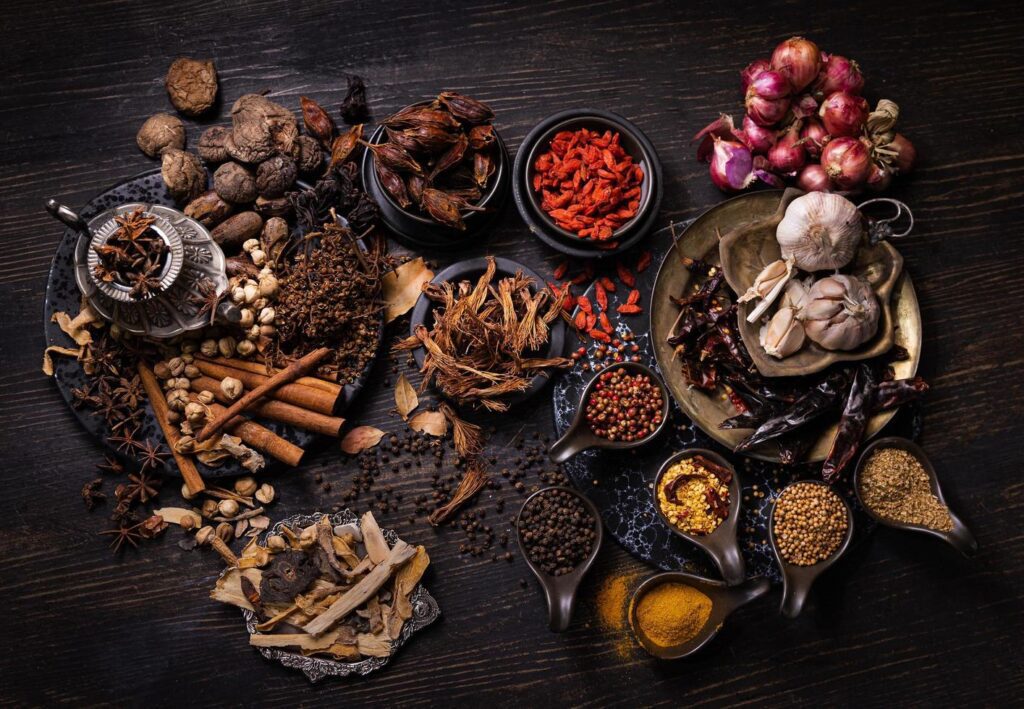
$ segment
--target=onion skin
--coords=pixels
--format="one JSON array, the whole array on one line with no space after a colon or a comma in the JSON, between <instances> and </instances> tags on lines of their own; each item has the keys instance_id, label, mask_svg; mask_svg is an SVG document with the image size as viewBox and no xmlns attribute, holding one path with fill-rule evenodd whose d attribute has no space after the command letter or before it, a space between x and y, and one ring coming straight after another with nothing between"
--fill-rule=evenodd
<instances>
[{"instance_id":1,"label":"onion skin","mask_svg":"<svg viewBox=\"0 0 1024 709\"><path fill-rule=\"evenodd\" d=\"M794 93L800 92L816 79L822 67L821 52L815 43L801 37L792 37L779 44L773 52L770 63L771 69L780 73L787 79Z\"/></svg>"},{"instance_id":2,"label":"onion skin","mask_svg":"<svg viewBox=\"0 0 1024 709\"><path fill-rule=\"evenodd\" d=\"M754 78L760 73L770 69L770 64L768 59L759 59L752 62L740 72L742 89L746 92Z\"/></svg>"},{"instance_id":3,"label":"onion skin","mask_svg":"<svg viewBox=\"0 0 1024 709\"><path fill-rule=\"evenodd\" d=\"M801 137L804 141L804 146L809 156L814 159L820 158L821 152L830 139L828 132L817 118L807 118L801 132Z\"/></svg>"},{"instance_id":4,"label":"onion skin","mask_svg":"<svg viewBox=\"0 0 1024 709\"><path fill-rule=\"evenodd\" d=\"M754 179L753 170L753 157L749 149L741 143L720 138L714 136L714 147L709 168L711 179L720 189L726 192L735 192L747 188Z\"/></svg>"},{"instance_id":5,"label":"onion skin","mask_svg":"<svg viewBox=\"0 0 1024 709\"><path fill-rule=\"evenodd\" d=\"M768 153L768 160L774 172L785 174L795 173L803 167L806 162L806 151L804 146L800 141L800 121L796 121L782 135Z\"/></svg>"},{"instance_id":6,"label":"onion skin","mask_svg":"<svg viewBox=\"0 0 1024 709\"><path fill-rule=\"evenodd\" d=\"M808 164L800 172L797 178L797 186L805 191L810 192L818 191L823 192L827 192L831 191L831 182L825 169L819 164Z\"/></svg>"},{"instance_id":7,"label":"onion skin","mask_svg":"<svg viewBox=\"0 0 1024 709\"><path fill-rule=\"evenodd\" d=\"M868 103L864 98L843 92L834 92L825 99L821 106L819 113L825 128L832 137L850 137L859 136L863 131L869 111Z\"/></svg>"},{"instance_id":8,"label":"onion skin","mask_svg":"<svg viewBox=\"0 0 1024 709\"><path fill-rule=\"evenodd\" d=\"M896 155L892 161L892 166L901 174L907 174L912 170L916 159L916 150L911 142L906 137L899 133L896 133L892 141L885 146L888 149L896 151Z\"/></svg>"},{"instance_id":9,"label":"onion skin","mask_svg":"<svg viewBox=\"0 0 1024 709\"><path fill-rule=\"evenodd\" d=\"M840 137L832 139L822 150L821 165L825 170L832 184L839 190L851 191L863 188L871 169L871 159L869 146L862 140L849 137Z\"/></svg>"},{"instance_id":10,"label":"onion skin","mask_svg":"<svg viewBox=\"0 0 1024 709\"><path fill-rule=\"evenodd\" d=\"M840 55L823 53L823 65L814 89L823 96L828 96L838 91L844 92L852 95L860 95L864 86L864 79L857 62Z\"/></svg>"},{"instance_id":11,"label":"onion skin","mask_svg":"<svg viewBox=\"0 0 1024 709\"><path fill-rule=\"evenodd\" d=\"M893 172L891 168L884 163L877 161L872 161L868 176L865 184L868 190L875 192L881 192L888 188L892 181L893 177Z\"/></svg>"},{"instance_id":12,"label":"onion skin","mask_svg":"<svg viewBox=\"0 0 1024 709\"><path fill-rule=\"evenodd\" d=\"M755 155L762 154L767 154L776 141L776 135L775 131L757 124L749 115L745 115L742 124L742 135L743 141L751 150Z\"/></svg>"}]
</instances>

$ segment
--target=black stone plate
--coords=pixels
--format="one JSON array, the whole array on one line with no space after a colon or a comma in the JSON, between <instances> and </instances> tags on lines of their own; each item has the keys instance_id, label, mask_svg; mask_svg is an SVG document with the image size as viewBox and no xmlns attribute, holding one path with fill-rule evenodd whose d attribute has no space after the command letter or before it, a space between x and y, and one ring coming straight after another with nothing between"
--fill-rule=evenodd
<instances>
[{"instance_id":1,"label":"black stone plate","mask_svg":"<svg viewBox=\"0 0 1024 709\"><path fill-rule=\"evenodd\" d=\"M738 538L745 558L748 577L764 576L781 583L781 576L774 558L767 531L772 499L792 480L820 478L820 463L789 468L736 455L701 432L671 401L669 427L665 435L648 446L625 452L590 450L577 455L562 466L570 480L595 503L611 536L633 555L663 570L683 570L713 578L720 576L711 560L700 549L677 536L660 520L652 498L652 485L661 464L672 454L691 447L708 448L719 452L733 463L742 485L742 494ZM556 380L553 397L555 428L560 437L571 423L586 383L595 375L576 367ZM609 314L619 337L632 330L642 363L662 375L655 359L647 325L647 312L633 316L614 315L615 307L625 301L629 290L620 286L616 293L609 293ZM672 245L672 228L666 228L652 234L645 245L653 254L652 265L636 276L642 304L647 311L659 265ZM849 502L856 515L854 544L863 539L875 525L862 510L848 481L833 487ZM894 421L916 438L921 421L915 408L908 413L901 411ZM566 352L584 346L592 358L596 342L578 339L574 329L569 328ZM673 225L677 234L690 222ZM593 303L592 287L587 293Z\"/></svg>"},{"instance_id":2,"label":"black stone plate","mask_svg":"<svg viewBox=\"0 0 1024 709\"><path fill-rule=\"evenodd\" d=\"M74 278L73 254L79 233L66 227L49 271L44 304L44 332L47 345L74 347L73 343L52 320L53 313L59 311L77 315L80 308L80 294ZM114 186L89 201L78 213L87 221L98 214L120 204L139 202L175 207L176 203L167 191L157 168L143 173ZM107 453L123 461L130 461L105 441L110 432L103 418L92 414L92 409L71 407L72 397L71 390L86 385L87 379L78 362L72 358L54 355L54 381L71 410L82 425L104 448ZM315 434L276 422L257 419L262 425L306 450L319 438ZM206 478L238 476L247 473L237 462L232 460L217 468L206 467L197 461L199 472ZM138 439L165 442L148 402ZM356 382L344 387L343 402L346 407L364 387L373 362L372 360ZM266 472L278 472L287 466L266 455ZM171 459L164 467L164 473L181 476L176 466Z\"/></svg>"}]
</instances>

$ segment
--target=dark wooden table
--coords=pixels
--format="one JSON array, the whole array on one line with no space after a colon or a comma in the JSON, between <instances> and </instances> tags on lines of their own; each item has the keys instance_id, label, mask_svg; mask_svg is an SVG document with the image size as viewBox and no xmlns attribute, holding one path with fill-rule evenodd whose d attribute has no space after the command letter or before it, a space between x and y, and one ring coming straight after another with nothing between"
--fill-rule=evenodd
<instances>
[{"instance_id":1,"label":"dark wooden table","mask_svg":"<svg viewBox=\"0 0 1024 709\"><path fill-rule=\"evenodd\" d=\"M496 2L428 3L396 1L376 3L163 2L21 3L5 7L0 24L0 245L0 451L0 606L3 610L0 701L22 704L431 704L546 705L784 703L1010 703L1024 692L1020 639L1022 631L1021 441L1024 285L1024 153L1020 7L928 2L818 4L817 9L765 2L743 14L727 3L550 2L519 6ZM690 661L662 664L618 648L623 638L600 627L593 598L607 576L648 570L610 542L584 589L573 629L560 636L547 631L541 599L521 559L497 563L458 556L458 536L417 524L404 536L428 545L435 564L427 582L444 609L444 619L412 642L386 670L366 680L309 684L303 676L266 662L248 647L237 613L207 599L219 563L209 554L179 550L175 529L156 545L114 559L96 532L105 525L103 508L87 515L78 494L99 456L99 447L81 431L50 381L40 374L43 288L60 229L41 209L46 196L79 206L99 190L153 165L133 145L137 127L152 112L170 110L161 80L173 57L184 54L215 59L225 102L263 88L294 109L303 93L334 107L343 95L345 72L364 75L377 117L446 87L490 102L512 149L539 118L564 108L588 104L617 111L637 122L656 144L667 174L662 223L695 216L721 199L687 142L719 110L738 110L738 69L793 33L805 33L826 48L858 59L868 78L868 96L899 101L902 127L922 156L919 171L892 191L915 209L918 231L901 246L917 286L925 324L923 373L933 385L925 406L923 443L981 544L979 556L967 562L930 540L882 530L830 576L798 621L777 616L775 594L743 610L714 645ZM277 517L336 504L355 467L331 446L298 471L278 477ZM507 255L548 273L560 258L530 238L512 210L474 252ZM505 419L497 438L551 431L549 401L540 401ZM403 424L388 414L390 391L377 383L350 416L355 420L398 431ZM423 475L394 476L409 498L430 487ZM313 470L338 483L327 494L313 483ZM507 498L512 511L518 495L507 488L479 502Z\"/></svg>"}]
</instances>

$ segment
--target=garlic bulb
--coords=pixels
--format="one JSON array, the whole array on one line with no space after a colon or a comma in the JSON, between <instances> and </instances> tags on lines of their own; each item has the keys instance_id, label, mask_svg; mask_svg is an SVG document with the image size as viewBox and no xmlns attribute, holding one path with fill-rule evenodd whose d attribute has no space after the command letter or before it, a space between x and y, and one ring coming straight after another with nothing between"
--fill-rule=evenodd
<instances>
[{"instance_id":1,"label":"garlic bulb","mask_svg":"<svg viewBox=\"0 0 1024 709\"><path fill-rule=\"evenodd\" d=\"M747 317L747 321L752 323L758 320L778 297L794 272L792 259L778 260L767 265L757 276L754 282L746 292L738 298L738 302L744 303L761 297L762 301Z\"/></svg>"},{"instance_id":2,"label":"garlic bulb","mask_svg":"<svg viewBox=\"0 0 1024 709\"><path fill-rule=\"evenodd\" d=\"M808 338L827 350L853 350L874 336L877 330L880 313L879 303L871 287L864 281L848 275L836 275L819 280L812 286L800 315Z\"/></svg>"},{"instance_id":3,"label":"garlic bulb","mask_svg":"<svg viewBox=\"0 0 1024 709\"><path fill-rule=\"evenodd\" d=\"M845 266L852 260L863 231L860 214L854 204L838 194L822 192L812 192L793 200L787 208L784 217L777 227L776 236L784 259L793 259L797 267L805 271L836 270Z\"/></svg>"},{"instance_id":4,"label":"garlic bulb","mask_svg":"<svg viewBox=\"0 0 1024 709\"><path fill-rule=\"evenodd\" d=\"M760 342L766 354L775 358L782 359L800 350L805 342L805 331L793 308L785 307L780 307L768 323L762 326L760 333Z\"/></svg>"}]
</instances>

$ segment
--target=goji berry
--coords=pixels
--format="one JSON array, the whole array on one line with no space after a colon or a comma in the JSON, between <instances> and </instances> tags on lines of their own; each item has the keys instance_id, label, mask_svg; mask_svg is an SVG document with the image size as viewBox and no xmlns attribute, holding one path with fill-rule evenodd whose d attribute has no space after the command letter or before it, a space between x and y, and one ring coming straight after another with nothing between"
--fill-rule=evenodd
<instances>
[{"instance_id":1,"label":"goji berry","mask_svg":"<svg viewBox=\"0 0 1024 709\"><path fill-rule=\"evenodd\" d=\"M577 302L581 310L588 313L593 313L593 308L591 302L588 297L584 295L580 295L577 300Z\"/></svg>"},{"instance_id":2,"label":"goji berry","mask_svg":"<svg viewBox=\"0 0 1024 709\"><path fill-rule=\"evenodd\" d=\"M638 303L641 295L638 290L634 289L629 294L627 299L627 303L632 305Z\"/></svg>"},{"instance_id":3,"label":"goji berry","mask_svg":"<svg viewBox=\"0 0 1024 709\"><path fill-rule=\"evenodd\" d=\"M643 309L640 305L631 303L625 303L617 307L617 313L625 315L637 314L643 312Z\"/></svg>"},{"instance_id":4,"label":"goji berry","mask_svg":"<svg viewBox=\"0 0 1024 709\"><path fill-rule=\"evenodd\" d=\"M616 292L617 288L613 280L606 276L602 276L598 281L601 286L608 292Z\"/></svg>"},{"instance_id":5,"label":"goji berry","mask_svg":"<svg viewBox=\"0 0 1024 709\"><path fill-rule=\"evenodd\" d=\"M605 312L601 312L599 316L599 321L601 328L607 331L612 331L613 328L609 319Z\"/></svg>"},{"instance_id":6,"label":"goji berry","mask_svg":"<svg viewBox=\"0 0 1024 709\"><path fill-rule=\"evenodd\" d=\"M597 316L592 313L588 313L586 317L587 323L587 330L594 328L597 322Z\"/></svg>"},{"instance_id":7,"label":"goji berry","mask_svg":"<svg viewBox=\"0 0 1024 709\"><path fill-rule=\"evenodd\" d=\"M587 322L587 314L581 310L577 312L577 313L574 319L574 325L576 329L582 331L586 330Z\"/></svg>"},{"instance_id":8,"label":"goji berry","mask_svg":"<svg viewBox=\"0 0 1024 709\"><path fill-rule=\"evenodd\" d=\"M616 268L619 279L626 285L632 289L635 285L635 278L631 271L626 266L620 262L616 262Z\"/></svg>"},{"instance_id":9,"label":"goji berry","mask_svg":"<svg viewBox=\"0 0 1024 709\"><path fill-rule=\"evenodd\" d=\"M639 256L635 267L636 273L641 273L649 267L652 261L652 252L644 250Z\"/></svg>"},{"instance_id":10,"label":"goji berry","mask_svg":"<svg viewBox=\"0 0 1024 709\"><path fill-rule=\"evenodd\" d=\"M583 263L584 272L588 280L593 280L595 272L595 267L593 261L587 258Z\"/></svg>"},{"instance_id":11,"label":"goji berry","mask_svg":"<svg viewBox=\"0 0 1024 709\"><path fill-rule=\"evenodd\" d=\"M606 310L608 306L608 300L606 291L599 281L595 285L595 298L602 310Z\"/></svg>"},{"instance_id":12,"label":"goji berry","mask_svg":"<svg viewBox=\"0 0 1024 709\"><path fill-rule=\"evenodd\" d=\"M563 279L567 272L569 267L568 261L562 261L555 269L553 273L553 277L558 280Z\"/></svg>"},{"instance_id":13,"label":"goji berry","mask_svg":"<svg viewBox=\"0 0 1024 709\"><path fill-rule=\"evenodd\" d=\"M588 334L594 340L606 343L610 342L611 338L608 334L600 330L596 329L591 329Z\"/></svg>"},{"instance_id":14,"label":"goji berry","mask_svg":"<svg viewBox=\"0 0 1024 709\"><path fill-rule=\"evenodd\" d=\"M573 285L581 285L585 283L589 280L585 273L580 273L570 280Z\"/></svg>"}]
</instances>

